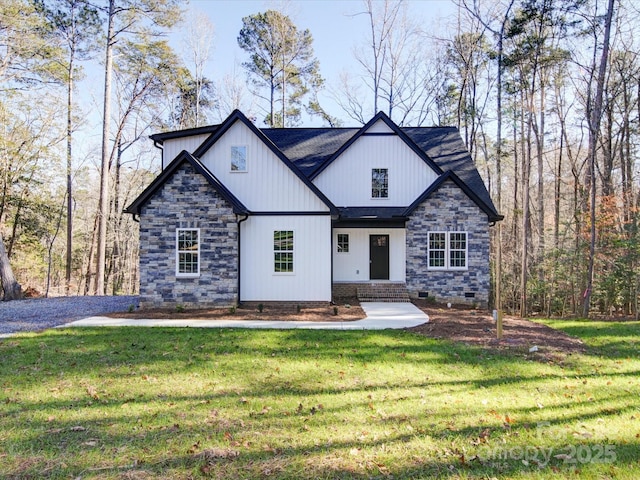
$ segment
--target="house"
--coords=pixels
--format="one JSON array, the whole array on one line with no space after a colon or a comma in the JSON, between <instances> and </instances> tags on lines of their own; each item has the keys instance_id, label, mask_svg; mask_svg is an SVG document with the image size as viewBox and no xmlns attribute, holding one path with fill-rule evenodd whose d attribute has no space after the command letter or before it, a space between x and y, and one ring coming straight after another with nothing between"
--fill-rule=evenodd
<instances>
[{"instance_id":1,"label":"house","mask_svg":"<svg viewBox=\"0 0 640 480\"><path fill-rule=\"evenodd\" d=\"M162 172L127 209L140 223L140 293L142 306L178 305L194 306L234 305L240 302L328 302L337 297L355 295L357 288L374 283L398 285L413 297L433 297L440 301L487 305L490 290L489 257L490 226L501 219L480 176L455 127L398 127L382 111L361 128L258 128L239 111L235 111L219 125L151 135L156 146L162 149Z\"/></svg>"}]
</instances>

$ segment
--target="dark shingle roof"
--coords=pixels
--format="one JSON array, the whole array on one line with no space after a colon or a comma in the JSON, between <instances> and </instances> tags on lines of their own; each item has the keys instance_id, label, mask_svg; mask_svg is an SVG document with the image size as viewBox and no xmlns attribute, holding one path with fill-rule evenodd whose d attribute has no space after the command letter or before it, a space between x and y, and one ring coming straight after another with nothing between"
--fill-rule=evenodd
<instances>
[{"instance_id":1,"label":"dark shingle roof","mask_svg":"<svg viewBox=\"0 0 640 480\"><path fill-rule=\"evenodd\" d=\"M354 128L265 128L261 130L301 171L305 176L310 177L315 170L326 161L360 129Z\"/></svg>"},{"instance_id":2,"label":"dark shingle roof","mask_svg":"<svg viewBox=\"0 0 640 480\"><path fill-rule=\"evenodd\" d=\"M399 127L399 135L403 134L428 157L425 161L432 162L445 173L452 172L468 188L468 192L478 200L492 222L503 218L498 214L485 185L456 127ZM299 171L309 182L321 168L325 168L336 153L356 135L363 132L361 128L257 128ZM205 133L220 134L224 129L218 125L178 132L170 132L153 135L152 139L160 143L166 140L183 136Z\"/></svg>"}]
</instances>

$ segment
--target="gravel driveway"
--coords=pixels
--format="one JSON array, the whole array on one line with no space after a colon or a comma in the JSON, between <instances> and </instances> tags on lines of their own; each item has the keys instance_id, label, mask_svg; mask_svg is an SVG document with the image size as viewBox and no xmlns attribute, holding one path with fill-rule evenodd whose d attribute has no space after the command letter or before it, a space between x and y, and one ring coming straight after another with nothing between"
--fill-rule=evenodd
<instances>
[{"instance_id":1,"label":"gravel driveway","mask_svg":"<svg viewBox=\"0 0 640 480\"><path fill-rule=\"evenodd\" d=\"M0 334L28 331L37 331L57 326L76 320L91 316L114 312L128 311L132 305L137 308L139 301L138 296L79 296L73 297L39 298L0 302Z\"/></svg>"}]
</instances>

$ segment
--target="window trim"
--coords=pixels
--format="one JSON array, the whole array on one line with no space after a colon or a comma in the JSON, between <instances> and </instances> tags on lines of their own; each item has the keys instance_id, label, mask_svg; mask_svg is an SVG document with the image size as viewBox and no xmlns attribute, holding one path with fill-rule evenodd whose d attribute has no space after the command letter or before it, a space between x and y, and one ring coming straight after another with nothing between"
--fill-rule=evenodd
<instances>
[{"instance_id":1,"label":"window trim","mask_svg":"<svg viewBox=\"0 0 640 480\"><path fill-rule=\"evenodd\" d=\"M181 278L196 278L200 276L201 266L201 233L200 228L176 228L175 247L175 259L176 263L175 268L176 277ZM196 261L197 268L197 272L180 272L180 253L193 253L192 251L184 250L180 250L179 245L180 233L185 231L195 231L197 234L197 263Z\"/></svg>"},{"instance_id":2,"label":"window trim","mask_svg":"<svg viewBox=\"0 0 640 480\"><path fill-rule=\"evenodd\" d=\"M449 270L457 270L459 271L468 270L468 233L465 231L452 231L447 233L447 247L448 253L447 257ZM456 235L464 235L464 249L452 248L451 241L452 243L451 236L455 234ZM464 252L464 266L452 266L452 252Z\"/></svg>"},{"instance_id":3,"label":"window trim","mask_svg":"<svg viewBox=\"0 0 640 480\"><path fill-rule=\"evenodd\" d=\"M273 275L278 276L295 275L295 240L296 234L294 229L288 228L290 229L274 229L272 237L272 261ZM277 232L291 232L291 236L292 240L291 250L275 250L275 236ZM291 271L276 271L276 255L279 253L291 253Z\"/></svg>"},{"instance_id":4,"label":"window trim","mask_svg":"<svg viewBox=\"0 0 640 480\"><path fill-rule=\"evenodd\" d=\"M434 230L427 232L427 269L434 271L465 271L469 269L469 259L468 255L469 239L468 231L460 230L450 231ZM445 234L445 249L431 249L431 234ZM445 266L432 266L430 261L431 259L430 251L444 251ZM460 234L464 235L464 249L456 249L452 248L451 242L453 234ZM464 252L464 266L452 266L452 252Z\"/></svg>"},{"instance_id":5,"label":"window trim","mask_svg":"<svg viewBox=\"0 0 640 480\"><path fill-rule=\"evenodd\" d=\"M376 200L389 200L389 167L377 167L375 168L371 168L371 199ZM374 186L374 171L382 171L383 169L386 173L385 179L387 184L383 184L380 188L379 186ZM386 196L374 196L374 191L378 191L381 195L382 190L386 190Z\"/></svg>"},{"instance_id":6,"label":"window trim","mask_svg":"<svg viewBox=\"0 0 640 480\"><path fill-rule=\"evenodd\" d=\"M229 153L230 153L230 164L229 162L230 173L248 173L248 156L249 158L248 150L248 145L231 145ZM233 169L233 149L238 149L240 148L244 148L245 154L245 165L243 170Z\"/></svg>"},{"instance_id":7,"label":"window trim","mask_svg":"<svg viewBox=\"0 0 640 480\"><path fill-rule=\"evenodd\" d=\"M350 238L348 233L337 233L336 236L336 253L343 254L348 254L350 249ZM340 237L342 236L346 237L346 242L344 241L342 242L342 246L341 244ZM345 246L346 244L346 248L345 250Z\"/></svg>"},{"instance_id":8,"label":"window trim","mask_svg":"<svg viewBox=\"0 0 640 480\"><path fill-rule=\"evenodd\" d=\"M446 231L428 231L427 236L427 266L429 270L447 270L447 254L448 236ZM431 234L444 234L444 249L431 249ZM431 252L433 251L444 252L444 266L431 266Z\"/></svg>"}]
</instances>

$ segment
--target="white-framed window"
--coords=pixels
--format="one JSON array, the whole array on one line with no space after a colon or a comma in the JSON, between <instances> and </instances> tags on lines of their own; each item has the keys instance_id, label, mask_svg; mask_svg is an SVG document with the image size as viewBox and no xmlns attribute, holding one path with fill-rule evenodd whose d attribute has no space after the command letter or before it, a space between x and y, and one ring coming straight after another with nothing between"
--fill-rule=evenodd
<instances>
[{"instance_id":1,"label":"white-framed window","mask_svg":"<svg viewBox=\"0 0 640 480\"><path fill-rule=\"evenodd\" d=\"M230 161L230 168L231 172L247 172L247 146L231 146Z\"/></svg>"},{"instance_id":2,"label":"white-framed window","mask_svg":"<svg viewBox=\"0 0 640 480\"><path fill-rule=\"evenodd\" d=\"M348 253L349 251L349 234L339 234L341 233L337 234L337 252L340 253Z\"/></svg>"},{"instance_id":3,"label":"white-framed window","mask_svg":"<svg viewBox=\"0 0 640 480\"><path fill-rule=\"evenodd\" d=\"M177 228L176 233L176 275L179 277L192 277L199 276L200 272L200 229Z\"/></svg>"},{"instance_id":4,"label":"white-framed window","mask_svg":"<svg viewBox=\"0 0 640 480\"><path fill-rule=\"evenodd\" d=\"M446 269L446 247L447 243L446 236L447 236L446 232L429 232L428 239L428 265L430 269Z\"/></svg>"},{"instance_id":5,"label":"white-framed window","mask_svg":"<svg viewBox=\"0 0 640 480\"><path fill-rule=\"evenodd\" d=\"M372 193L372 198L388 198L388 168L373 168L371 177Z\"/></svg>"},{"instance_id":6,"label":"white-framed window","mask_svg":"<svg viewBox=\"0 0 640 480\"><path fill-rule=\"evenodd\" d=\"M276 230L273 235L274 267L274 273L294 273L294 231L290 230Z\"/></svg>"},{"instance_id":7,"label":"white-framed window","mask_svg":"<svg viewBox=\"0 0 640 480\"><path fill-rule=\"evenodd\" d=\"M427 250L428 268L434 270L466 270L468 267L467 263L468 245L468 237L467 232L457 231L448 232L440 231L428 232L428 246Z\"/></svg>"}]
</instances>

